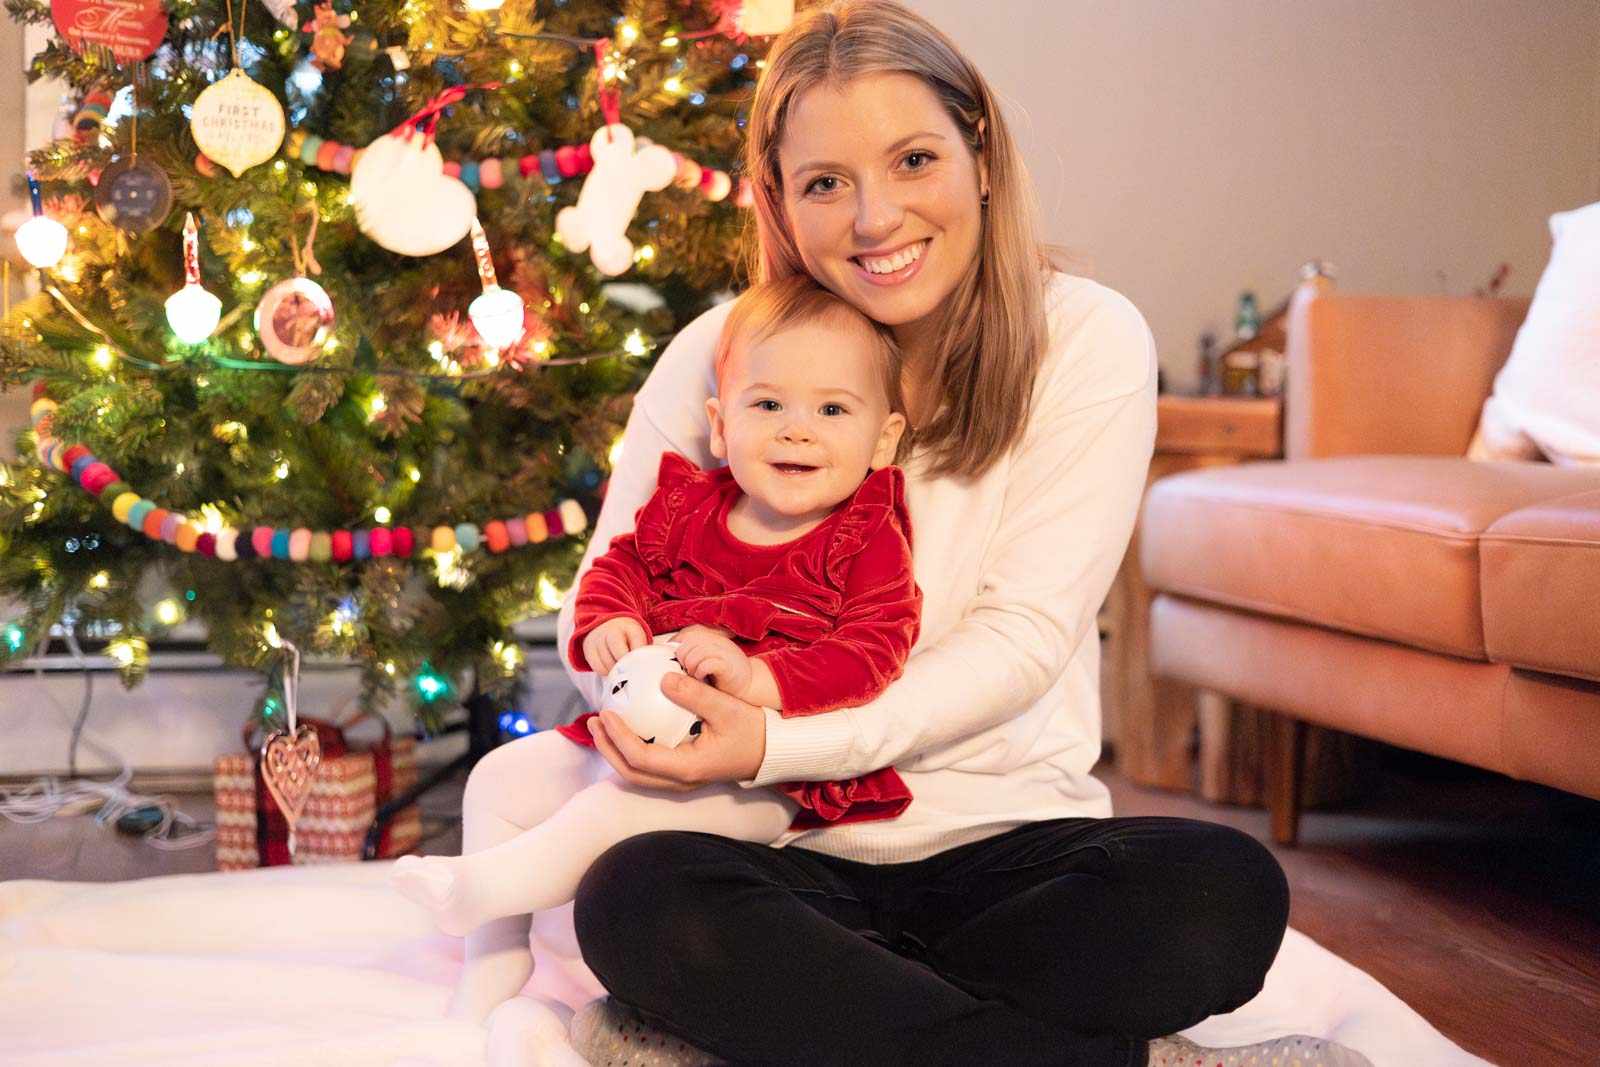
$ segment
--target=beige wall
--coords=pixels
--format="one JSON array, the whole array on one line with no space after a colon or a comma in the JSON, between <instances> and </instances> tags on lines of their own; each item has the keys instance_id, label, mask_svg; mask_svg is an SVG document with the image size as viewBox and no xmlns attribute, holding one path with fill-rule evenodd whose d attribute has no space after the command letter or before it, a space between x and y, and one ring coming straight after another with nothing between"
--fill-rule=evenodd
<instances>
[{"instance_id":1,"label":"beige wall","mask_svg":"<svg viewBox=\"0 0 1600 1067\"><path fill-rule=\"evenodd\" d=\"M1508 291L1530 293L1548 254L1548 214L1600 199L1600 1L1581 0L909 0L966 48L1008 103L1038 186L1049 238L1089 258L1094 276L1132 297L1151 322L1172 385L1192 382L1196 339L1202 328L1230 327L1238 291L1251 287L1269 305L1288 293L1300 262L1318 256L1338 265L1342 288L1367 291L1464 293L1485 282L1499 261L1512 264Z\"/></svg>"}]
</instances>

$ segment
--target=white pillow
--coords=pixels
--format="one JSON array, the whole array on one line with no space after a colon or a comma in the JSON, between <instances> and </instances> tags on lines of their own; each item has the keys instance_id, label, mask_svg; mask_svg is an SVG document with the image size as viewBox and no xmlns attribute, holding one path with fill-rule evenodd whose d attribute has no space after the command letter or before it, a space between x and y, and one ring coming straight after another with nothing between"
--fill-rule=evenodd
<instances>
[{"instance_id":1,"label":"white pillow","mask_svg":"<svg viewBox=\"0 0 1600 1067\"><path fill-rule=\"evenodd\" d=\"M1497 376L1468 455L1477 460L1546 458L1561 465L1600 464L1600 202L1550 217L1554 248L1507 362Z\"/></svg>"}]
</instances>

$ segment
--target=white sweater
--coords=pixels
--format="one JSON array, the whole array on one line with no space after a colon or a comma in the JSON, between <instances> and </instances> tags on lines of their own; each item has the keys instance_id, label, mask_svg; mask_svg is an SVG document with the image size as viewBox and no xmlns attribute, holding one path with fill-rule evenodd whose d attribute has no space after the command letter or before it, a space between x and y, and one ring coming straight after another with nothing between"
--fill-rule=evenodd
<instances>
[{"instance_id":1,"label":"white sweater","mask_svg":"<svg viewBox=\"0 0 1600 1067\"><path fill-rule=\"evenodd\" d=\"M1110 816L1109 793L1089 772L1101 751L1097 614L1128 546L1155 438L1156 362L1153 340L1141 315L1126 298L1089 280L1057 274L1046 292L1051 343L1037 380L1028 428L1019 446L977 479L927 476L917 454L905 464L917 580L924 597L920 636L901 676L868 705L789 720L767 710L765 757L751 788L787 781L844 779L889 765L898 768L914 799L907 811L895 820L862 822L786 835L782 842L869 863L907 862L1045 818ZM713 350L729 304L697 317L671 342L639 392L626 428L622 452L580 572L631 522L653 491L661 453L669 448L711 468L704 400L714 393ZM599 678L586 672L573 679L592 707L599 705ZM574 625L570 595L557 623L559 647L566 648Z\"/></svg>"}]
</instances>

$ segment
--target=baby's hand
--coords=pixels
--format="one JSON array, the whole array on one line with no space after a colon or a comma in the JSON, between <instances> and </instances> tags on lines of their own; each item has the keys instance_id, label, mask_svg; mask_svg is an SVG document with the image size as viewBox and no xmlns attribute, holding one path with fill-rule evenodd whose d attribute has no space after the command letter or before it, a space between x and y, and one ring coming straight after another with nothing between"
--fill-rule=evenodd
<instances>
[{"instance_id":1,"label":"baby's hand","mask_svg":"<svg viewBox=\"0 0 1600 1067\"><path fill-rule=\"evenodd\" d=\"M609 673L619 659L628 652L649 644L649 637L644 628L635 618L619 617L609 620L596 627L584 638L582 648L585 658L592 670L603 675Z\"/></svg>"},{"instance_id":2,"label":"baby's hand","mask_svg":"<svg viewBox=\"0 0 1600 1067\"><path fill-rule=\"evenodd\" d=\"M752 677L751 660L724 632L704 626L695 625L682 629L674 639L677 646L675 656L686 673L734 696L740 696L749 688Z\"/></svg>"}]
</instances>

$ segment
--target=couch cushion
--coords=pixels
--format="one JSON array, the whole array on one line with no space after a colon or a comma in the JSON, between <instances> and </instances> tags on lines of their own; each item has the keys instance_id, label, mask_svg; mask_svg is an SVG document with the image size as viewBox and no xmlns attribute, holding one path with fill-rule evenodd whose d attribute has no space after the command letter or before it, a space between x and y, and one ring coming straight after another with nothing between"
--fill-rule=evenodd
<instances>
[{"instance_id":1,"label":"couch cushion","mask_svg":"<svg viewBox=\"0 0 1600 1067\"><path fill-rule=\"evenodd\" d=\"M1158 481L1149 491L1141 525L1141 559L1148 583L1159 590L1475 659L1486 659L1480 600L1479 536L1501 518L1522 508L1600 486L1597 471L1532 463L1476 463L1450 457L1364 456L1302 461L1261 463L1191 472Z\"/></svg>"},{"instance_id":2,"label":"couch cushion","mask_svg":"<svg viewBox=\"0 0 1600 1067\"><path fill-rule=\"evenodd\" d=\"M1481 564L1486 646L1489 657L1509 664L1600 680L1600 490L1545 501L1513 512L1493 523L1481 540Z\"/></svg>"}]
</instances>

